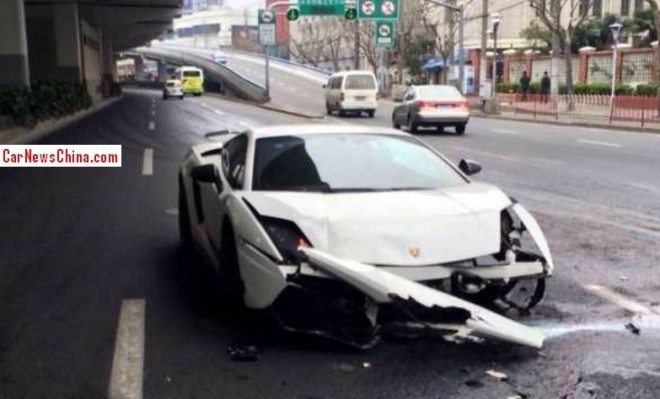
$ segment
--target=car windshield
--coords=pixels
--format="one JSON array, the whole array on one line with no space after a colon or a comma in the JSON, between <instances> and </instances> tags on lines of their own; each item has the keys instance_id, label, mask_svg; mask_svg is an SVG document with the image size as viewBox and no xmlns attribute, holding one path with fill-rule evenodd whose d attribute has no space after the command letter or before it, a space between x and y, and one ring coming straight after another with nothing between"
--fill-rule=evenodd
<instances>
[{"instance_id":1,"label":"car windshield","mask_svg":"<svg viewBox=\"0 0 660 399\"><path fill-rule=\"evenodd\" d=\"M421 86L417 88L419 89L420 97L425 98L445 98L460 99L464 96L454 87L452 86Z\"/></svg>"},{"instance_id":2,"label":"car windshield","mask_svg":"<svg viewBox=\"0 0 660 399\"><path fill-rule=\"evenodd\" d=\"M198 77L200 76L200 72L198 71L184 71L183 74L184 77Z\"/></svg>"},{"instance_id":3,"label":"car windshield","mask_svg":"<svg viewBox=\"0 0 660 399\"><path fill-rule=\"evenodd\" d=\"M356 192L431 189L466 184L466 180L461 176L444 160L413 138L404 136L369 134L323 134L321 135L302 135L261 138L256 140L255 157L252 190L262 191Z\"/></svg>"},{"instance_id":4,"label":"car windshield","mask_svg":"<svg viewBox=\"0 0 660 399\"><path fill-rule=\"evenodd\" d=\"M167 82L167 86L170 87L176 87L178 86L178 82Z\"/></svg>"},{"instance_id":5,"label":"car windshield","mask_svg":"<svg viewBox=\"0 0 660 399\"><path fill-rule=\"evenodd\" d=\"M373 90L376 88L375 83L373 76L366 74L362 75L349 75L346 77L345 88L347 90Z\"/></svg>"}]
</instances>

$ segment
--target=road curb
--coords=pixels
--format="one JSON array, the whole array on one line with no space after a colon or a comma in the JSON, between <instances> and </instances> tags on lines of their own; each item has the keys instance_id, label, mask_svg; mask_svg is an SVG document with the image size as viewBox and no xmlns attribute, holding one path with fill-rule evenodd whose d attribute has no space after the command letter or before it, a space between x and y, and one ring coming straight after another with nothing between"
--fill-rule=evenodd
<instances>
[{"instance_id":1,"label":"road curb","mask_svg":"<svg viewBox=\"0 0 660 399\"><path fill-rule=\"evenodd\" d=\"M0 131L0 143L11 144L29 144L46 136L62 129L95 113L100 111L121 100L125 96L121 95L95 104L90 107L59 119L50 119L40 122L33 128L16 127L4 131Z\"/></svg>"},{"instance_id":2,"label":"road curb","mask_svg":"<svg viewBox=\"0 0 660 399\"><path fill-rule=\"evenodd\" d=\"M326 115L318 114L314 114L310 113L300 110L288 109L268 104L268 103L261 104L248 101L232 97L222 95L214 93L205 93L207 95L225 100L248 105L272 111L290 115L310 119L323 119Z\"/></svg>"},{"instance_id":3,"label":"road curb","mask_svg":"<svg viewBox=\"0 0 660 399\"><path fill-rule=\"evenodd\" d=\"M634 133L660 134L660 129L652 128L623 126L613 125L597 124L585 122L568 122L545 120L524 119L512 117L496 115L476 114L471 114L471 117L487 119L493 119L529 123L534 123L559 126L589 128Z\"/></svg>"}]
</instances>

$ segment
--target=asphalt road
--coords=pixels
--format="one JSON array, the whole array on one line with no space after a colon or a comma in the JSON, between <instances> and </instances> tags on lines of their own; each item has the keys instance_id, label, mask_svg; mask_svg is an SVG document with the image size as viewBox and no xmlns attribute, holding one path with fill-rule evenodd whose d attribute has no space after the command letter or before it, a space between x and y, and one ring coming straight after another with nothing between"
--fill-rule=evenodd
<instances>
[{"instance_id":1,"label":"asphalt road","mask_svg":"<svg viewBox=\"0 0 660 399\"><path fill-rule=\"evenodd\" d=\"M455 345L434 340L387 340L371 351L357 352L322 341L281 333L264 323L262 334L246 334L245 324L262 324L258 315L238 313L219 306L207 271L179 253L176 217L177 167L189 145L203 141L203 133L217 129L302 122L306 120L209 97L162 101L157 92L132 91L114 105L43 140L43 143L123 145L123 167L108 169L42 168L0 169L0 275L0 398L103 398L108 390L122 300L144 299L145 355L143 372L144 398L507 398L518 392L530 398L660 398L660 361L658 305L660 242L660 136L569 128L473 118L464 137L433 132L419 136L454 161L466 156L480 161L485 169L476 179L497 184L533 211L547 234L556 264L556 276L549 281L547 297L531 316L520 320L544 330L549 336L542 353L496 343ZM262 348L262 359L255 362L234 362L226 355L227 345L248 339ZM387 110L374 118L330 118L332 122L388 125ZM143 175L144 149L153 149L153 174ZM490 368L508 374L510 382L502 382L484 374ZM638 336L623 327L631 321L642 328Z\"/></svg>"}]
</instances>

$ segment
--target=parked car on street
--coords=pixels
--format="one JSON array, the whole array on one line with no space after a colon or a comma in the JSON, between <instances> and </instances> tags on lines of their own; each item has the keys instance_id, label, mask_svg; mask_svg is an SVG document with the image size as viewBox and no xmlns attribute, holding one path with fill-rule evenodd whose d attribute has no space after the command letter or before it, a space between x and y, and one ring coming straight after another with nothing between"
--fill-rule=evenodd
<instances>
[{"instance_id":1,"label":"parked car on street","mask_svg":"<svg viewBox=\"0 0 660 399\"><path fill-rule=\"evenodd\" d=\"M499 301L519 310L528 310L543 298L546 277L552 276L554 265L546 239L536 220L524 207L497 188L468 178L482 169L475 161L464 159L456 165L418 139L398 130L376 127L312 124L260 127L242 132L223 131L206 135L211 141L193 146L181 164L179 174L179 226L183 249L201 252L217 272L223 293L251 309L270 309L286 330L320 335L365 349L375 344L383 330L414 334L426 333L454 338L491 338L534 347L542 347L543 333L483 308Z\"/></svg>"},{"instance_id":2,"label":"parked car on street","mask_svg":"<svg viewBox=\"0 0 660 399\"><path fill-rule=\"evenodd\" d=\"M456 134L464 134L470 117L467 99L454 86L444 85L422 85L418 86L410 86L401 99L401 103L395 107L392 116L392 126L397 129L404 125L410 133L415 133L419 127L435 127L441 131L445 127L454 127Z\"/></svg>"}]
</instances>

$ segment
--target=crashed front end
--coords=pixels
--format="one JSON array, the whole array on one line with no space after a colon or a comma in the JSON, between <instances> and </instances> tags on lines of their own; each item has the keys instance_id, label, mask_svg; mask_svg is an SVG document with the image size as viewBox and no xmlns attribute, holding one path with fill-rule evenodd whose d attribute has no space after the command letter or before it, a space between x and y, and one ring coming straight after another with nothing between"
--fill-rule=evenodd
<instances>
[{"instance_id":1,"label":"crashed front end","mask_svg":"<svg viewBox=\"0 0 660 399\"><path fill-rule=\"evenodd\" d=\"M528 310L543 298L544 279L552 274L554 265L546 240L535 219L520 204L512 203L501 212L501 249L492 255L435 265L408 266L376 265L341 257L314 247L296 224L286 220L260 215L251 208L283 258L278 261L244 240L239 251L242 277L246 286L246 305L256 308L270 307L278 320L286 330L319 335L361 348L373 347L384 333L403 335L438 335L450 340L494 339L540 348L544 338L540 332L504 317L483 307L497 300L521 310ZM509 297L522 282L532 282L531 286L523 286L523 300ZM413 257L419 249L411 245L408 250Z\"/></svg>"}]
</instances>

